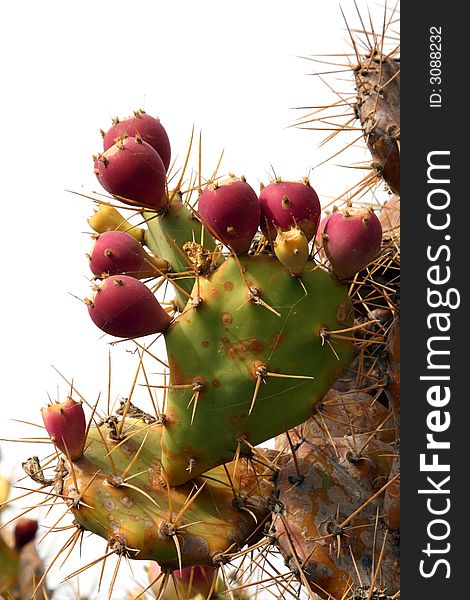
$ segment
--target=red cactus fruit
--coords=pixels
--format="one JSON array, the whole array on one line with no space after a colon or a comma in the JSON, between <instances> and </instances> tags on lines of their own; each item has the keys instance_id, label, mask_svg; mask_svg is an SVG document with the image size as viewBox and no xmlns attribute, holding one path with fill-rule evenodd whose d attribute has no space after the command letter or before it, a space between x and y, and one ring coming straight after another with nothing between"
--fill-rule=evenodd
<instances>
[{"instance_id":1,"label":"red cactus fruit","mask_svg":"<svg viewBox=\"0 0 470 600\"><path fill-rule=\"evenodd\" d=\"M159 154L147 143L138 137L127 137L119 141L97 157L95 161L95 172L102 186L111 194L123 202L132 205L157 210L161 210L167 205L168 201L165 190L166 176L165 168Z\"/></svg>"},{"instance_id":2,"label":"red cactus fruit","mask_svg":"<svg viewBox=\"0 0 470 600\"><path fill-rule=\"evenodd\" d=\"M322 237L323 247L332 267L333 273L341 280L352 276L369 264L378 254L380 250L382 237L382 227L378 218L371 209L347 207L344 211L336 210L330 215L325 225Z\"/></svg>"},{"instance_id":3,"label":"red cactus fruit","mask_svg":"<svg viewBox=\"0 0 470 600\"><path fill-rule=\"evenodd\" d=\"M275 180L261 190L260 196L261 214L261 228L264 234L268 239L273 241L276 236L276 228L287 230L295 226L299 227L309 241L314 237L319 224L321 211L320 203L317 194L307 180L296 182Z\"/></svg>"},{"instance_id":4,"label":"red cactus fruit","mask_svg":"<svg viewBox=\"0 0 470 600\"><path fill-rule=\"evenodd\" d=\"M38 529L38 521L30 519L25 517L21 517L16 520L14 526L14 547L19 550L32 541L35 537L36 533Z\"/></svg>"},{"instance_id":5,"label":"red cactus fruit","mask_svg":"<svg viewBox=\"0 0 470 600\"><path fill-rule=\"evenodd\" d=\"M230 176L229 179L207 186L199 198L198 210L203 222L214 236L236 253L241 254L248 251L252 240L259 226L260 214L260 206L258 197L254 190L244 179Z\"/></svg>"},{"instance_id":6,"label":"red cactus fruit","mask_svg":"<svg viewBox=\"0 0 470 600\"><path fill-rule=\"evenodd\" d=\"M114 119L112 127L107 132L103 132L103 145L105 151L118 141L122 136L134 137L139 136L154 148L160 156L167 172L171 157L171 147L167 132L158 118L153 117L141 110L134 112L134 116L122 120Z\"/></svg>"},{"instance_id":7,"label":"red cactus fruit","mask_svg":"<svg viewBox=\"0 0 470 600\"><path fill-rule=\"evenodd\" d=\"M151 562L148 568L148 578L149 582L152 586L153 593L162 600L179 600L182 598L208 598L211 591L215 597L217 590L217 582L214 583L214 578L216 578L217 568L209 566L200 566L186 567L181 570L176 570L172 572L172 577L170 577L165 589L162 594L160 589L161 583L161 578L155 582L161 571L160 566L155 562Z\"/></svg>"},{"instance_id":8,"label":"red cactus fruit","mask_svg":"<svg viewBox=\"0 0 470 600\"><path fill-rule=\"evenodd\" d=\"M46 429L54 445L72 461L77 460L82 456L86 437L86 420L81 402L77 402L70 397L63 402L49 405L42 409L42 418Z\"/></svg>"},{"instance_id":9,"label":"red cactus fruit","mask_svg":"<svg viewBox=\"0 0 470 600\"><path fill-rule=\"evenodd\" d=\"M147 253L139 242L129 234L121 231L107 231L96 238L90 254L90 268L95 276L125 274L139 279L155 276L162 272L168 272L168 262Z\"/></svg>"},{"instance_id":10,"label":"red cactus fruit","mask_svg":"<svg viewBox=\"0 0 470 600\"><path fill-rule=\"evenodd\" d=\"M103 331L113 336L124 338L134 338L160 332L167 328L171 319L150 290L144 283L132 277L125 275L107 277L97 289L93 299L85 299L92 322Z\"/></svg>"}]
</instances>

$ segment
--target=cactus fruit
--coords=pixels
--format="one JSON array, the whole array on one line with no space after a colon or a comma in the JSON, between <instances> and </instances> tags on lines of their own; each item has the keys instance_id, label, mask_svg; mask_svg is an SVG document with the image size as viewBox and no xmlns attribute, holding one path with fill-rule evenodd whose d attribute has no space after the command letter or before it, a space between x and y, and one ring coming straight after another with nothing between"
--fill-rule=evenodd
<instances>
[{"instance_id":1,"label":"cactus fruit","mask_svg":"<svg viewBox=\"0 0 470 600\"><path fill-rule=\"evenodd\" d=\"M148 144L140 138L128 137L120 140L96 157L94 165L97 178L105 190L124 203L159 211L165 208L167 204L166 187L166 171L161 159L157 152Z\"/></svg>"},{"instance_id":2,"label":"cactus fruit","mask_svg":"<svg viewBox=\"0 0 470 600\"><path fill-rule=\"evenodd\" d=\"M89 266L93 274L98 277L102 277L106 275L114 275L125 274L140 279L154 277L167 272L170 268L167 260L157 258L145 251L143 247L134 237L123 231L107 231L96 237L89 256L90 260Z\"/></svg>"},{"instance_id":3,"label":"cactus fruit","mask_svg":"<svg viewBox=\"0 0 470 600\"><path fill-rule=\"evenodd\" d=\"M97 286L93 298L84 300L92 321L103 331L113 336L124 338L134 338L160 332L167 328L171 321L171 317L165 311L148 287L139 280L127 275L118 275L105 278L101 284Z\"/></svg>"},{"instance_id":4,"label":"cactus fruit","mask_svg":"<svg viewBox=\"0 0 470 600\"><path fill-rule=\"evenodd\" d=\"M261 228L266 238L273 241L276 236L276 229L288 230L292 227L299 226L309 242L314 238L320 221L321 208L317 193L311 186L307 179L300 182L284 181L277 179L262 188L259 197L261 208Z\"/></svg>"},{"instance_id":5,"label":"cactus fruit","mask_svg":"<svg viewBox=\"0 0 470 600\"><path fill-rule=\"evenodd\" d=\"M82 455L86 439L86 423L82 403L76 401L69 397L63 402L48 405L42 409L42 417L46 430L55 446L72 461L79 459Z\"/></svg>"},{"instance_id":6,"label":"cactus fruit","mask_svg":"<svg viewBox=\"0 0 470 600\"><path fill-rule=\"evenodd\" d=\"M160 122L158 118L153 117L142 110L138 110L134 112L134 116L121 120L117 118L113 120L113 126L106 132L102 132L103 136L103 145L105 151L118 141L124 136L131 137L135 137L139 136L157 151L164 165L166 172L170 166L171 152L171 147L167 132Z\"/></svg>"},{"instance_id":7,"label":"cactus fruit","mask_svg":"<svg viewBox=\"0 0 470 600\"><path fill-rule=\"evenodd\" d=\"M209 231L226 246L238 254L246 253L250 247L253 238L259 226L260 218L260 205L258 197L250 185L242 178L231 177L207 186L199 197L198 210L202 221Z\"/></svg>"},{"instance_id":8,"label":"cactus fruit","mask_svg":"<svg viewBox=\"0 0 470 600\"><path fill-rule=\"evenodd\" d=\"M291 274L296 276L300 275L306 266L309 255L308 241L302 231L298 227L294 227L285 232L280 229L274 241L274 252L279 261L288 269Z\"/></svg>"},{"instance_id":9,"label":"cactus fruit","mask_svg":"<svg viewBox=\"0 0 470 600\"><path fill-rule=\"evenodd\" d=\"M14 547L19 550L34 540L38 529L38 521L24 517L15 520L14 531Z\"/></svg>"},{"instance_id":10,"label":"cactus fruit","mask_svg":"<svg viewBox=\"0 0 470 600\"><path fill-rule=\"evenodd\" d=\"M343 279L350 277L361 270L377 257L380 250L382 238L382 229L379 219L372 210L365 208L348 206L344 211L338 210L333 211L324 224L322 236L323 247L332 267L333 272L338 278Z\"/></svg>"},{"instance_id":11,"label":"cactus fruit","mask_svg":"<svg viewBox=\"0 0 470 600\"><path fill-rule=\"evenodd\" d=\"M88 221L89 224L94 231L99 234L109 231L122 231L131 235L139 242L144 242L144 229L131 224L115 207L105 203L99 203L98 207Z\"/></svg>"}]
</instances>

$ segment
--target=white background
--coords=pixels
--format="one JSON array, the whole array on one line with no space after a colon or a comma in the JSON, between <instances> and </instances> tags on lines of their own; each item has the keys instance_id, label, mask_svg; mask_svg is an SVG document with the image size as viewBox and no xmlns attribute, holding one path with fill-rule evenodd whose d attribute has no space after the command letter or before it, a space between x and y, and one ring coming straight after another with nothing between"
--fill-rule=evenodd
<instances>
[{"instance_id":1,"label":"white background","mask_svg":"<svg viewBox=\"0 0 470 600\"><path fill-rule=\"evenodd\" d=\"M0 438L36 437L41 430L11 420L40 421L40 408L49 397L64 399L68 389L51 365L70 379L91 402L106 388L107 342L90 321L83 304L72 296L85 297L89 292L89 276L85 254L90 246L86 219L92 214L92 203L65 190L92 194L98 187L92 171L91 155L100 150L99 128L107 129L114 115L126 116L139 107L160 117L169 134L179 167L183 162L192 126L203 135L203 176L209 177L221 151L225 150L221 171L244 175L257 191L260 180L268 182L273 169L285 178L298 179L309 174L324 206L359 178L358 173L336 165L345 164L345 154L329 165L310 170L335 150L335 146L317 147L325 134L288 127L308 111L294 111L294 107L317 105L339 99L318 78L308 74L336 68L304 60L299 56L352 51L338 3L318 0L282 2L274 0L139 2L108 1L40 2L17 0L0 8L2 72L1 113L1 291L0 333L2 340ZM45 454L43 447L1 442L0 474L14 478L20 475L19 463L34 453ZM135 362L122 346L113 350L113 399L127 394L133 375ZM337 79L327 78L339 92L351 92L350 74L338 72ZM124 566L115 599L124 599L124 590L135 588ZM346 0L342 5L351 24L359 25L352 0ZM369 5L377 29L382 27L383 6ZM82 594L90 593L96 574L80 579ZM55 541L47 537L40 552L50 557ZM68 585L56 598L74 598L76 586ZM55 586L68 571L64 569L50 578ZM367 156L358 150L353 159L360 162ZM362 0L358 4L367 19L366 5ZM346 145L352 138L344 136L337 143ZM135 577L145 580L138 568ZM71 560L69 570L80 564Z\"/></svg>"}]
</instances>

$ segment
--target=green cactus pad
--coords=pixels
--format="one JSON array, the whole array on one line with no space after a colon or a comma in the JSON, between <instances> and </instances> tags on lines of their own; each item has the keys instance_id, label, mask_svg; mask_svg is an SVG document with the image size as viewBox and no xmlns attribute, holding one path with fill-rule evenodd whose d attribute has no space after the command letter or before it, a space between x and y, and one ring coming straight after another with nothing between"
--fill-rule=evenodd
<instances>
[{"instance_id":1,"label":"green cactus pad","mask_svg":"<svg viewBox=\"0 0 470 600\"><path fill-rule=\"evenodd\" d=\"M105 423L90 428L84 455L68 467L69 472L64 481L64 492L78 525L108 540L109 548L118 554L132 558L156 560L163 568L178 569L185 566L217 564L225 552L236 551L246 544L269 514L264 498L272 491L272 485L265 480L273 472L266 467L241 458L236 465L228 465L228 471L220 467L177 488L169 488L164 478L159 458L162 425L155 423L149 425L138 419L126 417L123 427L117 420L111 429ZM230 486L229 471L235 488Z\"/></svg>"},{"instance_id":2,"label":"green cactus pad","mask_svg":"<svg viewBox=\"0 0 470 600\"><path fill-rule=\"evenodd\" d=\"M201 233L202 225L194 216L192 212L182 203L179 194L175 194L167 212L158 216L154 213L144 213L147 223L148 229L145 233L145 242L154 254L165 258L170 263L173 273L183 273L176 279L177 285L190 294L194 284L194 276L190 274L186 275L191 269L191 264L183 249L184 244L193 240L201 244ZM204 247L211 252L215 249L215 242L210 233L204 230ZM177 301L181 309L186 304L187 296L176 288Z\"/></svg>"},{"instance_id":3,"label":"green cactus pad","mask_svg":"<svg viewBox=\"0 0 470 600\"><path fill-rule=\"evenodd\" d=\"M170 485L180 485L189 479L188 464L192 465L193 476L203 473L216 465L232 460L238 449L242 454L249 451L249 444L256 445L306 420L353 356L352 342L324 333L344 328L351 324L351 308L345 287L320 268L307 269L301 279L293 277L273 256L259 255L228 259L208 277L200 277L192 298L197 296L196 288L202 301L197 308L190 304L165 334L170 368L170 384L162 442L162 464ZM256 386L258 390L254 405L253 400ZM296 376L283 378L274 375Z\"/></svg>"}]
</instances>

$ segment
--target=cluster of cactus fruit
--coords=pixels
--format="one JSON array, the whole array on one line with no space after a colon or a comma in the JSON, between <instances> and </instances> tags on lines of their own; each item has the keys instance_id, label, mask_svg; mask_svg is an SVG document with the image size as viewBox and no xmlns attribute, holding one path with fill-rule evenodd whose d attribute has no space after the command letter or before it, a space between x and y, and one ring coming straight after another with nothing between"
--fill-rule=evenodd
<instances>
[{"instance_id":1,"label":"cluster of cactus fruit","mask_svg":"<svg viewBox=\"0 0 470 600\"><path fill-rule=\"evenodd\" d=\"M51 498L64 498L76 526L63 551L70 552L86 530L107 540L107 555L150 561L149 583L133 597L143 597L151 590L160 600L223 597L250 598L250 588L272 587L279 598L303 589L311 598L357 600L399 597L399 472L398 449L399 413L399 332L397 306L399 258L399 185L395 155L379 151L397 142L399 129L390 126L396 108L397 62L374 47L356 67L357 111L369 143L374 143L374 177L393 175L392 196L378 211L368 199L342 201L322 219L320 198L308 180L286 181L276 178L257 193L243 177L213 178L183 191L184 171L175 189L168 188L171 153L168 135L159 120L140 110L103 132L103 150L93 158L96 177L111 199L99 201L90 222L94 238L88 261L95 283L85 305L94 324L108 336L135 343L151 398L160 389L164 396L151 415L133 404L131 393L113 414L103 414L95 404L86 417L83 398L76 397L73 385L69 399L42 409L43 424L57 452L46 464L31 458L24 468L41 489L52 487ZM249 558L270 550L282 556L289 572L264 578L244 564L230 578L226 567ZM144 355L166 370L164 383L147 375L142 365ZM165 340L166 356L155 358L150 347L157 337ZM380 95L380 111L374 121L366 109ZM167 282L175 292L167 303L160 293ZM263 448L259 445L275 438L275 448ZM12 587L0 578L0 594ZM394 72L392 95L386 74ZM128 220L122 210L134 211Z\"/></svg>"}]
</instances>

